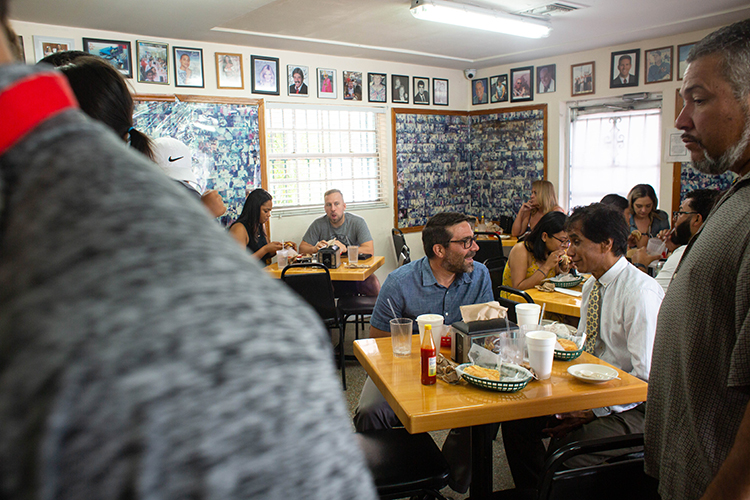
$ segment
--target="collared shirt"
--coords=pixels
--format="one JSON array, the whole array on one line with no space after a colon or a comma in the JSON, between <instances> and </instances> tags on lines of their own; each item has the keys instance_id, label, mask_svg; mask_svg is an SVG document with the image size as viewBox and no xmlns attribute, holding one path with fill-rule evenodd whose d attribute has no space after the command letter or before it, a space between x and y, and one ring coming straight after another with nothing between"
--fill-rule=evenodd
<instances>
[{"instance_id":1,"label":"collared shirt","mask_svg":"<svg viewBox=\"0 0 750 500\"><path fill-rule=\"evenodd\" d=\"M658 314L664 293L656 281L630 264L625 257L621 257L599 280L601 284L601 305L600 332L594 351L594 355L604 361L645 381L648 381L652 351ZM582 294L581 319L579 323L578 334L584 333L586 326L588 299L596 279L590 278L583 286ZM612 406L612 412L622 412L637 405Z\"/></svg>"},{"instance_id":2,"label":"collared shirt","mask_svg":"<svg viewBox=\"0 0 750 500\"><path fill-rule=\"evenodd\" d=\"M448 325L461 320L460 306L464 305L488 302L494 300L492 292L491 281L488 270L483 264L475 262L473 272L459 275L447 289L438 283L432 271L427 256L398 268L389 274L382 286L370 321L371 325L386 332L390 331L389 321L395 316L414 319L421 314L441 314L444 318L444 323ZM413 325L415 333L418 327L416 320Z\"/></svg>"}]
</instances>

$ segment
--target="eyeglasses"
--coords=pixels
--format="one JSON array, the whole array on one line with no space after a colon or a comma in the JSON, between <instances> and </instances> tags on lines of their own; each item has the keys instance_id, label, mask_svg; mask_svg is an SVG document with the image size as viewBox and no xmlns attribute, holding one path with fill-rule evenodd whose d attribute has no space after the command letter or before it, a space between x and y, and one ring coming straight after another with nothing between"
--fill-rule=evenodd
<instances>
[{"instance_id":1,"label":"eyeglasses","mask_svg":"<svg viewBox=\"0 0 750 500\"><path fill-rule=\"evenodd\" d=\"M564 239L561 239L553 235L551 236L558 241L564 246L568 246L570 245L570 241L568 238Z\"/></svg>"},{"instance_id":2,"label":"eyeglasses","mask_svg":"<svg viewBox=\"0 0 750 500\"><path fill-rule=\"evenodd\" d=\"M681 215L687 215L694 214L698 214L698 212L692 211L688 212L684 211L674 211L673 214L673 218L677 218Z\"/></svg>"},{"instance_id":3,"label":"eyeglasses","mask_svg":"<svg viewBox=\"0 0 750 500\"><path fill-rule=\"evenodd\" d=\"M453 243L457 243L462 244L464 249L468 249L472 247L473 244L477 241L477 237L475 236L471 236L473 237L469 237L459 240L451 240L448 242Z\"/></svg>"}]
</instances>

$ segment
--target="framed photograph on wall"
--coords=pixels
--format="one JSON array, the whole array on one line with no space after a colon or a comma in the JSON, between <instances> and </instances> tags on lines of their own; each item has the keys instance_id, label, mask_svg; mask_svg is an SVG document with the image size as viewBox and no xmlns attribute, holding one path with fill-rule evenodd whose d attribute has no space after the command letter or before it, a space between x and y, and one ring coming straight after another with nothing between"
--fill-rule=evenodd
<instances>
[{"instance_id":1,"label":"framed photograph on wall","mask_svg":"<svg viewBox=\"0 0 750 500\"><path fill-rule=\"evenodd\" d=\"M413 83L414 99L412 103L422 105L430 105L429 84L429 78L415 76L413 79Z\"/></svg>"},{"instance_id":2,"label":"framed photograph on wall","mask_svg":"<svg viewBox=\"0 0 750 500\"><path fill-rule=\"evenodd\" d=\"M489 80L490 94L490 102L493 103L508 102L508 76L507 74L491 76Z\"/></svg>"},{"instance_id":3,"label":"framed photograph on wall","mask_svg":"<svg viewBox=\"0 0 750 500\"><path fill-rule=\"evenodd\" d=\"M536 72L538 91L539 94L546 93L552 93L556 91L556 64L549 64L551 65L537 66Z\"/></svg>"},{"instance_id":4,"label":"framed photograph on wall","mask_svg":"<svg viewBox=\"0 0 750 500\"><path fill-rule=\"evenodd\" d=\"M480 78L472 80L472 104L475 105L486 104L489 102L488 89L488 78Z\"/></svg>"},{"instance_id":5,"label":"framed photograph on wall","mask_svg":"<svg viewBox=\"0 0 750 500\"><path fill-rule=\"evenodd\" d=\"M638 86L639 77L640 49L630 49L611 53L610 88L633 87Z\"/></svg>"},{"instance_id":6,"label":"framed photograph on wall","mask_svg":"<svg viewBox=\"0 0 750 500\"><path fill-rule=\"evenodd\" d=\"M50 37L33 35L36 62L51 54L75 49L75 44L74 39L68 38Z\"/></svg>"},{"instance_id":7,"label":"framed photograph on wall","mask_svg":"<svg viewBox=\"0 0 750 500\"><path fill-rule=\"evenodd\" d=\"M571 66L571 95L574 96L589 94L594 94L595 90L595 61L577 64Z\"/></svg>"},{"instance_id":8,"label":"framed photograph on wall","mask_svg":"<svg viewBox=\"0 0 750 500\"><path fill-rule=\"evenodd\" d=\"M534 90L534 83L533 66L524 67L511 69L510 75L511 85L510 98L511 102L525 102L533 100Z\"/></svg>"},{"instance_id":9,"label":"framed photograph on wall","mask_svg":"<svg viewBox=\"0 0 750 500\"><path fill-rule=\"evenodd\" d=\"M234 53L219 53L215 53L217 80L217 87L224 89L244 89L244 83L243 60L242 54Z\"/></svg>"},{"instance_id":10,"label":"framed photograph on wall","mask_svg":"<svg viewBox=\"0 0 750 500\"><path fill-rule=\"evenodd\" d=\"M317 68L318 84L318 98L336 99L336 71L335 69Z\"/></svg>"},{"instance_id":11,"label":"framed photograph on wall","mask_svg":"<svg viewBox=\"0 0 750 500\"><path fill-rule=\"evenodd\" d=\"M696 42L691 43L678 45L677 50L678 63L677 72L677 80L682 80L687 66L687 58L690 51Z\"/></svg>"},{"instance_id":12,"label":"framed photograph on wall","mask_svg":"<svg viewBox=\"0 0 750 500\"><path fill-rule=\"evenodd\" d=\"M18 35L18 41L21 51L21 61L22 63L26 63L25 47L24 44L23 37L20 35Z\"/></svg>"},{"instance_id":13,"label":"framed photograph on wall","mask_svg":"<svg viewBox=\"0 0 750 500\"><path fill-rule=\"evenodd\" d=\"M276 95L280 95L279 70L279 59L270 57L256 56L251 56L252 84L251 92L254 93Z\"/></svg>"},{"instance_id":14,"label":"framed photograph on wall","mask_svg":"<svg viewBox=\"0 0 750 500\"><path fill-rule=\"evenodd\" d=\"M127 41L110 40L89 38L83 38L83 50L87 53L101 57L106 60L127 78L132 78L132 56L131 43Z\"/></svg>"},{"instance_id":15,"label":"framed photograph on wall","mask_svg":"<svg viewBox=\"0 0 750 500\"><path fill-rule=\"evenodd\" d=\"M155 42L142 41L138 40L136 43L136 54L138 63L137 72L137 81L141 83L151 83L167 85L169 83L168 74L168 44Z\"/></svg>"},{"instance_id":16,"label":"framed photograph on wall","mask_svg":"<svg viewBox=\"0 0 750 500\"><path fill-rule=\"evenodd\" d=\"M404 75L392 75L392 103L409 103L409 77Z\"/></svg>"},{"instance_id":17,"label":"framed photograph on wall","mask_svg":"<svg viewBox=\"0 0 750 500\"><path fill-rule=\"evenodd\" d=\"M173 54L175 81L175 87L189 87L204 88L204 75L202 53L202 49L195 48L173 47Z\"/></svg>"},{"instance_id":18,"label":"framed photograph on wall","mask_svg":"<svg viewBox=\"0 0 750 500\"><path fill-rule=\"evenodd\" d=\"M307 97L308 95L309 70L308 66L298 65L287 65L287 70L288 78L287 82L288 86L288 95L298 97Z\"/></svg>"},{"instance_id":19,"label":"framed photograph on wall","mask_svg":"<svg viewBox=\"0 0 750 500\"><path fill-rule=\"evenodd\" d=\"M387 103L387 75L384 73L368 73L368 101L370 102Z\"/></svg>"},{"instance_id":20,"label":"framed photograph on wall","mask_svg":"<svg viewBox=\"0 0 750 500\"><path fill-rule=\"evenodd\" d=\"M644 56L645 84L668 81L672 81L673 77L672 74L673 46L646 50Z\"/></svg>"},{"instance_id":21,"label":"framed photograph on wall","mask_svg":"<svg viewBox=\"0 0 750 500\"><path fill-rule=\"evenodd\" d=\"M449 106L449 80L447 79L433 78L433 104L436 105Z\"/></svg>"},{"instance_id":22,"label":"framed photograph on wall","mask_svg":"<svg viewBox=\"0 0 750 500\"><path fill-rule=\"evenodd\" d=\"M343 99L353 101L362 101L362 73L353 71L342 71L343 87Z\"/></svg>"}]
</instances>

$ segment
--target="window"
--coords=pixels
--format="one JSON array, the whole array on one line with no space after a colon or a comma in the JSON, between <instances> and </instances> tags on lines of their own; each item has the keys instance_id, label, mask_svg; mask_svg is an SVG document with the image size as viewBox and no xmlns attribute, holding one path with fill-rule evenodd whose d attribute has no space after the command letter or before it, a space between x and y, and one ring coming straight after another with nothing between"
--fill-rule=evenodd
<instances>
[{"instance_id":1,"label":"window","mask_svg":"<svg viewBox=\"0 0 750 500\"><path fill-rule=\"evenodd\" d=\"M661 168L660 164L661 132L661 110L652 103L651 108L619 111L594 112L587 114L574 115L571 127L571 142L569 172L569 208L599 201L605 194L616 193L625 196L634 185L643 183L652 185L659 194Z\"/></svg>"},{"instance_id":2,"label":"window","mask_svg":"<svg viewBox=\"0 0 750 500\"><path fill-rule=\"evenodd\" d=\"M293 209L297 212L304 212L309 208L319 213L325 191L335 188L341 190L348 204L384 206L382 183L385 145L385 114L379 110L356 108L349 109L270 105L267 114L267 142L268 146L267 171L268 187L274 199L274 210Z\"/></svg>"}]
</instances>

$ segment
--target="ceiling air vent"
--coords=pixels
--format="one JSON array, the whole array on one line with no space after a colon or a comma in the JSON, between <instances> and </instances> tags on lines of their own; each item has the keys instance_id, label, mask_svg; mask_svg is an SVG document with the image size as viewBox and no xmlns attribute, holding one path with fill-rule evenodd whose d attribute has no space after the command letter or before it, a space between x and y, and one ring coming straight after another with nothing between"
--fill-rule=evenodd
<instances>
[{"instance_id":1,"label":"ceiling air vent","mask_svg":"<svg viewBox=\"0 0 750 500\"><path fill-rule=\"evenodd\" d=\"M523 14L535 16L543 16L541 15L554 16L564 14L573 11L587 7L586 6L569 2L556 2L531 9L521 13Z\"/></svg>"}]
</instances>

